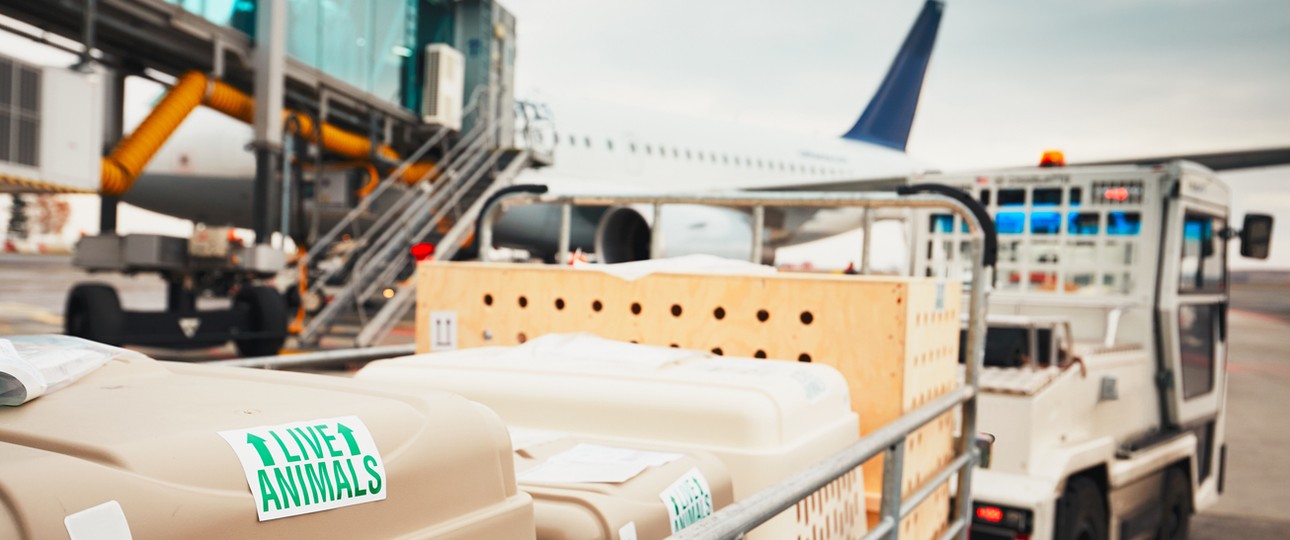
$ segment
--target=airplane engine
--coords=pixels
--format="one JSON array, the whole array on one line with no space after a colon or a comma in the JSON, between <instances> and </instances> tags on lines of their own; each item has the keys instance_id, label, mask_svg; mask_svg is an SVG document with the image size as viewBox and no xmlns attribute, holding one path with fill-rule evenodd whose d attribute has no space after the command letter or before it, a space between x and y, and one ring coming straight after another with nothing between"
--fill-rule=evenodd
<instances>
[{"instance_id":1,"label":"airplane engine","mask_svg":"<svg viewBox=\"0 0 1290 540\"><path fill-rule=\"evenodd\" d=\"M653 208L647 205L610 208L601 219L595 234L595 250L602 262L613 263L650 259L650 235L657 224L662 241L661 257L671 257L694 254L707 254L736 259L748 260L752 253L752 217L744 212L725 208L699 205L667 205L662 208L660 223L653 224Z\"/></svg>"}]
</instances>

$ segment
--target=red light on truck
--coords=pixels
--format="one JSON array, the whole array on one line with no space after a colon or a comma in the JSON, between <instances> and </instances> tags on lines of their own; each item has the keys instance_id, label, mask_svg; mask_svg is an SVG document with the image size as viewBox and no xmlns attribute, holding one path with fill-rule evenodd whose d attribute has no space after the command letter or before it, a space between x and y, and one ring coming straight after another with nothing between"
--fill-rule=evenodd
<instances>
[{"instance_id":1,"label":"red light on truck","mask_svg":"<svg viewBox=\"0 0 1290 540\"><path fill-rule=\"evenodd\" d=\"M435 251L435 247L434 244L426 243L418 243L410 247L410 253L414 259L419 262L432 257Z\"/></svg>"},{"instance_id":2,"label":"red light on truck","mask_svg":"<svg viewBox=\"0 0 1290 540\"><path fill-rule=\"evenodd\" d=\"M1126 201L1130 195L1128 188L1124 187L1115 187L1111 188L1107 188L1103 193L1103 197L1108 200L1119 202Z\"/></svg>"},{"instance_id":3,"label":"red light on truck","mask_svg":"<svg viewBox=\"0 0 1290 540\"><path fill-rule=\"evenodd\" d=\"M975 509L976 516L982 520L991 523L1000 523L1003 519L1003 511L999 507L989 506L980 506Z\"/></svg>"}]
</instances>

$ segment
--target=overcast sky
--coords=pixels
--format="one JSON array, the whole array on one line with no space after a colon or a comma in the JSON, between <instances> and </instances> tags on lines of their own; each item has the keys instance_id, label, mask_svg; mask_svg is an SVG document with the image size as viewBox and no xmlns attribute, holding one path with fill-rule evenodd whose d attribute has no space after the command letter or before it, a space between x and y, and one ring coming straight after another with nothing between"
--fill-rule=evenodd
<instances>
[{"instance_id":1,"label":"overcast sky","mask_svg":"<svg viewBox=\"0 0 1290 540\"><path fill-rule=\"evenodd\" d=\"M951 169L1031 163L1045 147L1063 148L1072 161L1290 144L1290 3L1283 0L1204 1L1188 0L1099 0L1062 3L974 0L947 3L908 150L938 167ZM915 1L864 2L835 0L804 2L690 1L508 0L519 21L518 85L522 95L579 95L638 106L803 133L834 136L849 128L872 94L923 3Z\"/></svg>"}]
</instances>

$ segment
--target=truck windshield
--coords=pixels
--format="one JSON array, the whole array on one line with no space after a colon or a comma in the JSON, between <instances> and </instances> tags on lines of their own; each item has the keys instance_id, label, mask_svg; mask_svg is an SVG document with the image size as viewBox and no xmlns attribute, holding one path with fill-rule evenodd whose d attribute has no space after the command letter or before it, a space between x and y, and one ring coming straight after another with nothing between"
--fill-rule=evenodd
<instances>
[{"instance_id":1,"label":"truck windshield","mask_svg":"<svg viewBox=\"0 0 1290 540\"><path fill-rule=\"evenodd\" d=\"M1000 187L978 186L971 189L995 220L999 240L996 291L1050 295L1121 296L1133 293L1136 288L1134 266L1140 256L1143 228L1140 184L1095 182L1090 185ZM940 277L967 277L970 266L970 247L965 224L951 214L933 213L928 215L925 240L918 243L917 264L921 275Z\"/></svg>"}]
</instances>

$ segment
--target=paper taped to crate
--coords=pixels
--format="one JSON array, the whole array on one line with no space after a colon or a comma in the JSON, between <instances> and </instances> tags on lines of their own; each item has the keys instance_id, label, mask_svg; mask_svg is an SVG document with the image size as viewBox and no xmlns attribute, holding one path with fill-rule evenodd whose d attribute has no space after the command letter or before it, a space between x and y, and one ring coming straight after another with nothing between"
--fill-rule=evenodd
<instances>
[{"instance_id":1,"label":"paper taped to crate","mask_svg":"<svg viewBox=\"0 0 1290 540\"><path fill-rule=\"evenodd\" d=\"M517 474L517 481L523 483L621 483L637 476L650 467L661 466L681 458L681 453L657 452L583 443L549 458L545 461Z\"/></svg>"},{"instance_id":2,"label":"paper taped to crate","mask_svg":"<svg viewBox=\"0 0 1290 540\"><path fill-rule=\"evenodd\" d=\"M695 254L670 258L656 259L610 264L573 264L574 268L599 271L613 275L627 281L633 281L655 273L721 275L774 275L778 271L773 267L742 260L731 259L703 254Z\"/></svg>"},{"instance_id":3,"label":"paper taped to crate","mask_svg":"<svg viewBox=\"0 0 1290 540\"><path fill-rule=\"evenodd\" d=\"M126 356L143 357L139 353L74 337L55 335L35 335L0 338L0 405L17 406L67 386L102 366L115 357Z\"/></svg>"},{"instance_id":4,"label":"paper taped to crate","mask_svg":"<svg viewBox=\"0 0 1290 540\"><path fill-rule=\"evenodd\" d=\"M656 369L664 365L703 355L689 350L636 344L606 339L584 333L568 334L548 334L501 352L498 357L538 361L554 358L567 362L586 362L589 366L604 369Z\"/></svg>"}]
</instances>

